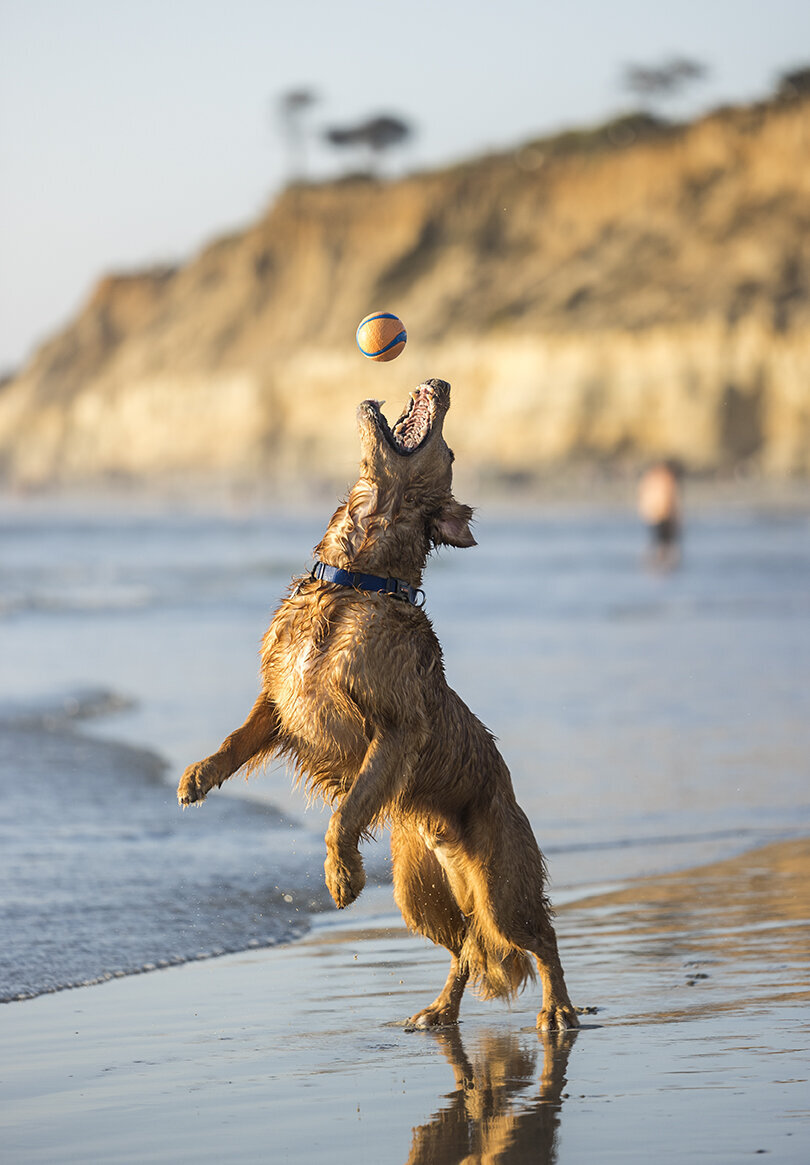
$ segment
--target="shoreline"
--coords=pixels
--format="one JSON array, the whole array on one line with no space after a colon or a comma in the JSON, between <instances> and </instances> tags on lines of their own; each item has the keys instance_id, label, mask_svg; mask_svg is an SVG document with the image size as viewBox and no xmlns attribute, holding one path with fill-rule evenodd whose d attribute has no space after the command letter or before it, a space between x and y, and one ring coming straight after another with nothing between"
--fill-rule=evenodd
<instances>
[{"instance_id":1,"label":"shoreline","mask_svg":"<svg viewBox=\"0 0 810 1165\"><path fill-rule=\"evenodd\" d=\"M36 489L12 488L0 481L0 516L9 517L86 513L98 518L133 513L149 517L172 511L182 514L213 514L240 519L246 514L260 515L281 512L302 520L314 520L320 524L347 486L344 477L314 483L308 478L282 483L269 478L246 482L205 478L172 482L104 482L101 490L91 483L48 485ZM606 465L600 462L573 462L530 477L459 470L457 477L457 493L468 495L478 513L500 514L506 511L566 512L595 506L606 511L625 511L636 520L636 488L645 459L629 464ZM801 475L767 475L749 467L688 473L685 478L685 494L690 514L733 513L748 509L802 516L810 512L810 477Z\"/></svg>"},{"instance_id":2,"label":"shoreline","mask_svg":"<svg viewBox=\"0 0 810 1165\"><path fill-rule=\"evenodd\" d=\"M393 898L393 887L390 879L369 881L360 897L347 912L337 912L329 896L319 910L308 910L299 929L272 941L253 939L229 948L215 942L209 949L185 956L167 955L130 968L104 971L83 980L39 988L0 998L0 1013L6 1006L30 1002L45 997L99 987L114 981L132 978L225 958L264 952L269 953L320 940L331 941L331 934L361 929L370 935L379 930L405 937L410 935ZM692 875L702 869L744 859L747 854L779 844L789 845L803 839L800 835L781 836L776 842L764 839L764 830L753 843L736 832L730 832L731 855L721 853L726 846L718 846L720 854L706 863L687 862L654 873L607 876L600 880L566 883L559 888L550 877L549 891L555 915L614 895L618 901L625 893L632 897L636 887ZM268 802L240 791L235 799L266 810ZM576 858L578 850L559 853L548 849L556 864ZM651 843L645 839L636 844L648 849ZM387 848L387 839L384 835L376 840ZM320 845L320 835L316 830L312 838Z\"/></svg>"},{"instance_id":3,"label":"shoreline","mask_svg":"<svg viewBox=\"0 0 810 1165\"><path fill-rule=\"evenodd\" d=\"M459 1027L435 1033L405 1032L401 1022L437 992L446 974L447 954L407 932L385 906L389 888L376 889L354 914L321 917L308 935L293 944L252 950L38 997L0 1008L3 1065L0 1077L0 1139L9 1161L242 1161L419 1162L446 1165L466 1159L506 1161L679 1161L703 1153L730 1163L763 1151L782 1161L804 1161L810 1139L810 1111L807 1104L810 986L810 839L784 841L688 871L649 878L558 906L557 923L561 952L574 1003L598 1008L573 1035L541 1038L533 1028L540 998L530 989L510 1005L464 997Z\"/></svg>"}]
</instances>

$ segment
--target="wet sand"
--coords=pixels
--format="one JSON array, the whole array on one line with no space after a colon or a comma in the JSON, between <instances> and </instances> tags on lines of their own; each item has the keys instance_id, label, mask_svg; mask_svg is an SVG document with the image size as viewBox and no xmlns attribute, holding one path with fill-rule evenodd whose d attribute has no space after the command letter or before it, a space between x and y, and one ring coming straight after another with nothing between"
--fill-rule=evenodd
<instances>
[{"instance_id":1,"label":"wet sand","mask_svg":"<svg viewBox=\"0 0 810 1165\"><path fill-rule=\"evenodd\" d=\"M578 1034L540 1038L533 1027L539 999L530 989L511 1007L466 998L458 1030L409 1034L399 1022L436 994L446 973L446 955L401 929L387 889L365 894L350 912L325 918L306 940L288 947L233 955L0 1007L0 1155L7 1162L219 1161L325 1163L585 1162L740 1162L756 1157L796 1163L810 1160L810 841L790 841L686 873L646 880L560 908L557 927L572 998L581 1006L595 1007Z\"/></svg>"}]
</instances>

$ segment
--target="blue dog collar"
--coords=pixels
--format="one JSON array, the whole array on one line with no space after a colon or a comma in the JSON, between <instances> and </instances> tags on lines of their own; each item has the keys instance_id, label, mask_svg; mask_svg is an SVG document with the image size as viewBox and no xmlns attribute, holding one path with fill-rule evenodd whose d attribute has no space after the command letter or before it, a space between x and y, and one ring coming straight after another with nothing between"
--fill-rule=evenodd
<instances>
[{"instance_id":1,"label":"blue dog collar","mask_svg":"<svg viewBox=\"0 0 810 1165\"><path fill-rule=\"evenodd\" d=\"M402 599L420 609L424 604L426 594L420 589L412 586L403 580L395 578L387 578L356 572L351 572L317 561L309 574L312 579L338 584L356 589L387 594L395 598Z\"/></svg>"}]
</instances>

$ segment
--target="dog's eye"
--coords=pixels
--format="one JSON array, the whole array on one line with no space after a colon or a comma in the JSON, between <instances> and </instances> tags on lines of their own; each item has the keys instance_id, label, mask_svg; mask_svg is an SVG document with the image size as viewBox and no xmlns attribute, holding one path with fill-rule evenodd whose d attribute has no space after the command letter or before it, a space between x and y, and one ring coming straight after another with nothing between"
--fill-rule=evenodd
<instances>
[{"instance_id":1,"label":"dog's eye","mask_svg":"<svg viewBox=\"0 0 810 1165\"><path fill-rule=\"evenodd\" d=\"M453 464L455 460L455 456L453 450L448 448L448 449L450 464Z\"/></svg>"}]
</instances>

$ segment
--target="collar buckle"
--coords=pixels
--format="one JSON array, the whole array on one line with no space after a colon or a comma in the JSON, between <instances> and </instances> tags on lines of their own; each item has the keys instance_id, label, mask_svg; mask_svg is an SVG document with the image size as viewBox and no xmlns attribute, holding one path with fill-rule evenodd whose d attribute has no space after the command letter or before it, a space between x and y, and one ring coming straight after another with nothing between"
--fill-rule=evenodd
<instances>
[{"instance_id":1,"label":"collar buckle","mask_svg":"<svg viewBox=\"0 0 810 1165\"><path fill-rule=\"evenodd\" d=\"M397 599L403 600L418 608L424 607L425 594L422 589L414 587L403 580L391 577L386 580L385 594L386 593Z\"/></svg>"}]
</instances>

